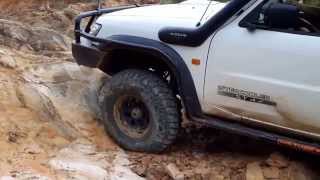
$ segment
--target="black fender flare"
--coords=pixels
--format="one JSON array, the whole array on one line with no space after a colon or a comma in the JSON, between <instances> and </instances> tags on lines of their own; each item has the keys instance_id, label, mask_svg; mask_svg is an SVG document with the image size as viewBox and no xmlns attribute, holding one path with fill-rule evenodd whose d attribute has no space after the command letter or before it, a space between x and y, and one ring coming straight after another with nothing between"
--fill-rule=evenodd
<instances>
[{"instance_id":1,"label":"black fender flare","mask_svg":"<svg viewBox=\"0 0 320 180\"><path fill-rule=\"evenodd\" d=\"M99 49L109 52L116 49L125 49L137 51L150 54L154 56L159 57L166 63L170 70L174 75L177 82L178 90L182 100L188 116L191 117L202 117L202 111L201 107L194 82L191 73L189 69L182 58L174 49L163 43L159 41L154 40L140 37L125 35L114 35L105 39L105 41Z\"/></svg>"}]
</instances>

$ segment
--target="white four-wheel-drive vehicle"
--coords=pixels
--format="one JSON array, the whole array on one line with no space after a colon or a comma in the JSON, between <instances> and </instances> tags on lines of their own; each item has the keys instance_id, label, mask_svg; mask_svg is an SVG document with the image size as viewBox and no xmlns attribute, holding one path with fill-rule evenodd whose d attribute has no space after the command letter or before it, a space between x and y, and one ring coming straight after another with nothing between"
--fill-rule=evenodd
<instances>
[{"instance_id":1,"label":"white four-wheel-drive vehicle","mask_svg":"<svg viewBox=\"0 0 320 180\"><path fill-rule=\"evenodd\" d=\"M178 133L183 113L191 120L205 124L217 129L260 139L312 153L320 153L320 23L320 8L279 0L232 0L226 3L204 0L189 0L178 4L141 6L137 5L96 10L79 15L76 20L73 54L78 64L94 68L98 68L113 77L102 88L99 97L103 113L106 130L123 148L136 151L161 152L173 143ZM89 18L84 26L80 24L85 18Z\"/></svg>"}]
</instances>

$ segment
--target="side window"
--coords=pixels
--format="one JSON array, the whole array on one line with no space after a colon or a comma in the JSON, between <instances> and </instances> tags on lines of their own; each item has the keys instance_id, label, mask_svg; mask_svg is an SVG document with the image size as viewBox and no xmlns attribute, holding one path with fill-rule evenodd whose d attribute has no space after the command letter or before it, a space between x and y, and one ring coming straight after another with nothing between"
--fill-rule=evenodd
<instances>
[{"instance_id":1,"label":"side window","mask_svg":"<svg viewBox=\"0 0 320 180\"><path fill-rule=\"evenodd\" d=\"M320 0L270 0L266 1L259 5L251 12L240 22L240 26L243 27L254 30L255 29L262 29L292 33L299 33L309 35L315 35L320 36Z\"/></svg>"}]
</instances>

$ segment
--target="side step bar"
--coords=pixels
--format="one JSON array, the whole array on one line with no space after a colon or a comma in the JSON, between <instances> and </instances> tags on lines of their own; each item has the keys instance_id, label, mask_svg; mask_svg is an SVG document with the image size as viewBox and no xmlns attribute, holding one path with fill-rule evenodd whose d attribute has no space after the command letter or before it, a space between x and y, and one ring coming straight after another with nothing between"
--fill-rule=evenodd
<instances>
[{"instance_id":1,"label":"side step bar","mask_svg":"<svg viewBox=\"0 0 320 180\"><path fill-rule=\"evenodd\" d=\"M207 117L203 118L192 117L192 120L199 123L204 124L210 127L220 130L226 131L233 134L236 134L265 141L271 143L286 147L300 151L316 155L320 155L320 144L303 141L287 137L274 133L252 128L238 123L213 117Z\"/></svg>"}]
</instances>

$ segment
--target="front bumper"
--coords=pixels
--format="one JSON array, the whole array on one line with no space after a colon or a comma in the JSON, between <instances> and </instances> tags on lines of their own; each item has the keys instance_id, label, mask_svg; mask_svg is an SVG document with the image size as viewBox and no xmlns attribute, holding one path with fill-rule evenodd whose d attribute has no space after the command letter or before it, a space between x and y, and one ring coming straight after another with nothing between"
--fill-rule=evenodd
<instances>
[{"instance_id":1,"label":"front bumper","mask_svg":"<svg viewBox=\"0 0 320 180\"><path fill-rule=\"evenodd\" d=\"M98 48L93 46L93 45L82 43L73 43L72 46L72 52L73 56L78 64L81 65L90 67L95 68L99 66L99 62L100 62L103 60L106 53L102 51Z\"/></svg>"},{"instance_id":2,"label":"front bumper","mask_svg":"<svg viewBox=\"0 0 320 180\"><path fill-rule=\"evenodd\" d=\"M121 10L132 8L139 7L139 5L131 5L129 6L123 6L96 10L83 13L78 16L75 21L75 41L72 45L72 52L73 56L78 64L90 67L98 67L100 62L105 58L106 52L100 50L102 49L95 45L94 44L98 43L103 44L107 44L109 40L98 38L90 34L91 27L94 21L100 16L104 14L110 13ZM81 21L86 18L90 18L84 29L81 28Z\"/></svg>"}]
</instances>

